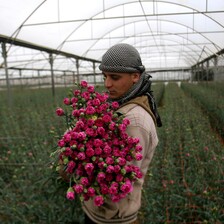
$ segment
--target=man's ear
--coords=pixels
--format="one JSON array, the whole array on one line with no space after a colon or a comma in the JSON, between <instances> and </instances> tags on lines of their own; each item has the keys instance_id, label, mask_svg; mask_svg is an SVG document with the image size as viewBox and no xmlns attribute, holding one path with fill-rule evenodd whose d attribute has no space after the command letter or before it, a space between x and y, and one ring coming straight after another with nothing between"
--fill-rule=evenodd
<instances>
[{"instance_id":1,"label":"man's ear","mask_svg":"<svg viewBox=\"0 0 224 224\"><path fill-rule=\"evenodd\" d=\"M140 73L136 72L137 73L132 73L133 81L133 83L137 83L139 81L140 77Z\"/></svg>"}]
</instances>

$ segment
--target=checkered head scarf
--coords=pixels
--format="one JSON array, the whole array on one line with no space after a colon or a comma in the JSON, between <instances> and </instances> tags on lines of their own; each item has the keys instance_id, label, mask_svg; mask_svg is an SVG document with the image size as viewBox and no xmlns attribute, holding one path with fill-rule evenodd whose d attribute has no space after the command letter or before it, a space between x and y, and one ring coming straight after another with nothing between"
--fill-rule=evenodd
<instances>
[{"instance_id":1,"label":"checkered head scarf","mask_svg":"<svg viewBox=\"0 0 224 224\"><path fill-rule=\"evenodd\" d=\"M148 101L151 109L157 121L157 126L160 127L162 126L161 120L157 110L157 108L151 89L151 75L145 72L145 68L142 64L141 58L139 52L132 46L128 44L123 43L117 44L113 46L103 55L101 65L100 63L99 69L104 72L131 73L138 72L140 73L140 77L139 81L132 86L123 96L118 99L114 100L118 102L121 105L125 103L130 100L139 96L145 95L148 97Z\"/></svg>"}]
</instances>

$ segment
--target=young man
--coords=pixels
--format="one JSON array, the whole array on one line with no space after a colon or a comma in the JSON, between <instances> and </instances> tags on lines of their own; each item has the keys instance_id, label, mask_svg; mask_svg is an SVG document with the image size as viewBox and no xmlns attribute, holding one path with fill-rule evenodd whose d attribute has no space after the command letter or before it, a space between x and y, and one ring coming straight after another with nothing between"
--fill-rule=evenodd
<instances>
[{"instance_id":1,"label":"young man","mask_svg":"<svg viewBox=\"0 0 224 224\"><path fill-rule=\"evenodd\" d=\"M134 183L133 190L127 197L116 203L112 202L111 200L107 200L103 206L99 207L95 206L92 200L84 202L83 209L86 215L85 223L110 224L129 224L138 223L137 219L137 215L141 205L141 192L144 181L144 178L158 142L156 126L161 126L161 121L156 108L155 102L150 89L151 83L149 74L145 73L145 69L142 64L140 56L137 50L129 44L117 44L109 49L103 56L101 65L99 67L104 76L104 84L108 91L110 102L117 101L120 106L119 111L124 114L126 118L130 119L130 124L127 129L127 133L131 136L136 137L140 139L140 143L143 148L142 152L143 158L141 161L135 161L135 165L139 166L143 174L143 178Z\"/></svg>"}]
</instances>

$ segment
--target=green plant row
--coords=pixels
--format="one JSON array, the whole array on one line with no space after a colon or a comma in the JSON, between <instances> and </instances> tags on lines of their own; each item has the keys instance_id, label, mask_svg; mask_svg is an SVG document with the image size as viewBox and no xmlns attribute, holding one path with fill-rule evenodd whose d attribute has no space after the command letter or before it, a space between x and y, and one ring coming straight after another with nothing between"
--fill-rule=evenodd
<instances>
[{"instance_id":1,"label":"green plant row","mask_svg":"<svg viewBox=\"0 0 224 224\"><path fill-rule=\"evenodd\" d=\"M221 84L217 83L218 84L212 84L214 88L207 88L208 85L203 84L199 84L183 83L181 86L184 91L189 95L194 98L197 102L204 110L204 111L208 113L212 127L216 129L224 140L224 95L222 90L222 94L220 94L221 90ZM217 88L215 88L215 85L217 85Z\"/></svg>"},{"instance_id":2,"label":"green plant row","mask_svg":"<svg viewBox=\"0 0 224 224\"><path fill-rule=\"evenodd\" d=\"M163 123L163 127L158 129L159 139L160 141L155 153L148 175L148 180L145 186L142 212L142 220L146 223L222 223L224 220L224 214L223 205L224 201L223 182L224 159L223 146L216 135L211 128L208 118L194 102L191 98L187 97L181 89L175 84L168 84L165 88L163 103L163 107L159 109Z\"/></svg>"},{"instance_id":3,"label":"green plant row","mask_svg":"<svg viewBox=\"0 0 224 224\"><path fill-rule=\"evenodd\" d=\"M51 89L42 89L38 90L25 89L12 91L12 104L8 106L7 92L0 92L0 103L1 107L0 114L0 147L1 151L0 158L0 223L9 224L47 223L66 223L78 221L81 222L83 218L83 214L78 201L70 203L65 197L64 190L58 182L56 177L52 178L52 171L49 163L50 159L49 156L56 142L56 136L61 135L65 129L64 122L56 116L55 111L56 107L62 105L63 98L68 93L69 89L56 89L56 95L54 100Z\"/></svg>"},{"instance_id":4,"label":"green plant row","mask_svg":"<svg viewBox=\"0 0 224 224\"><path fill-rule=\"evenodd\" d=\"M223 97L224 97L224 90L223 92L224 86L224 82L222 81L210 82L210 81L208 82L198 82L197 85L199 86L203 86L204 88L213 90Z\"/></svg>"},{"instance_id":5,"label":"green plant row","mask_svg":"<svg viewBox=\"0 0 224 224\"><path fill-rule=\"evenodd\" d=\"M165 87L164 83L157 83L153 85L152 85L151 89L152 89L154 97L155 97L156 104L159 106L161 103L163 96Z\"/></svg>"}]
</instances>

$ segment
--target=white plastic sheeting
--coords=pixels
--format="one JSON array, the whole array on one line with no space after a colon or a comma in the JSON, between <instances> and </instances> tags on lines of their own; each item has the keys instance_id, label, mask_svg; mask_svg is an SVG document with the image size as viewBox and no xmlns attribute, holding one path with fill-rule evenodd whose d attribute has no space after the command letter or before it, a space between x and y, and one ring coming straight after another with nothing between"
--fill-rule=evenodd
<instances>
[{"instance_id":1,"label":"white plastic sheeting","mask_svg":"<svg viewBox=\"0 0 224 224\"><path fill-rule=\"evenodd\" d=\"M0 36L8 37L14 39L25 41L36 45L54 49L83 57L101 60L102 55L110 46L121 42L128 43L136 47L141 54L143 63L148 70L170 68L184 68L189 67L224 49L224 0L218 0L104 0L6 0L0 0ZM7 44L8 67L25 68L49 68L48 56L45 52ZM74 60L58 55L53 69L72 70L76 69ZM92 62L85 61L80 64L80 72L87 72L92 70ZM4 67L4 60L0 55L0 67Z\"/></svg>"}]
</instances>

